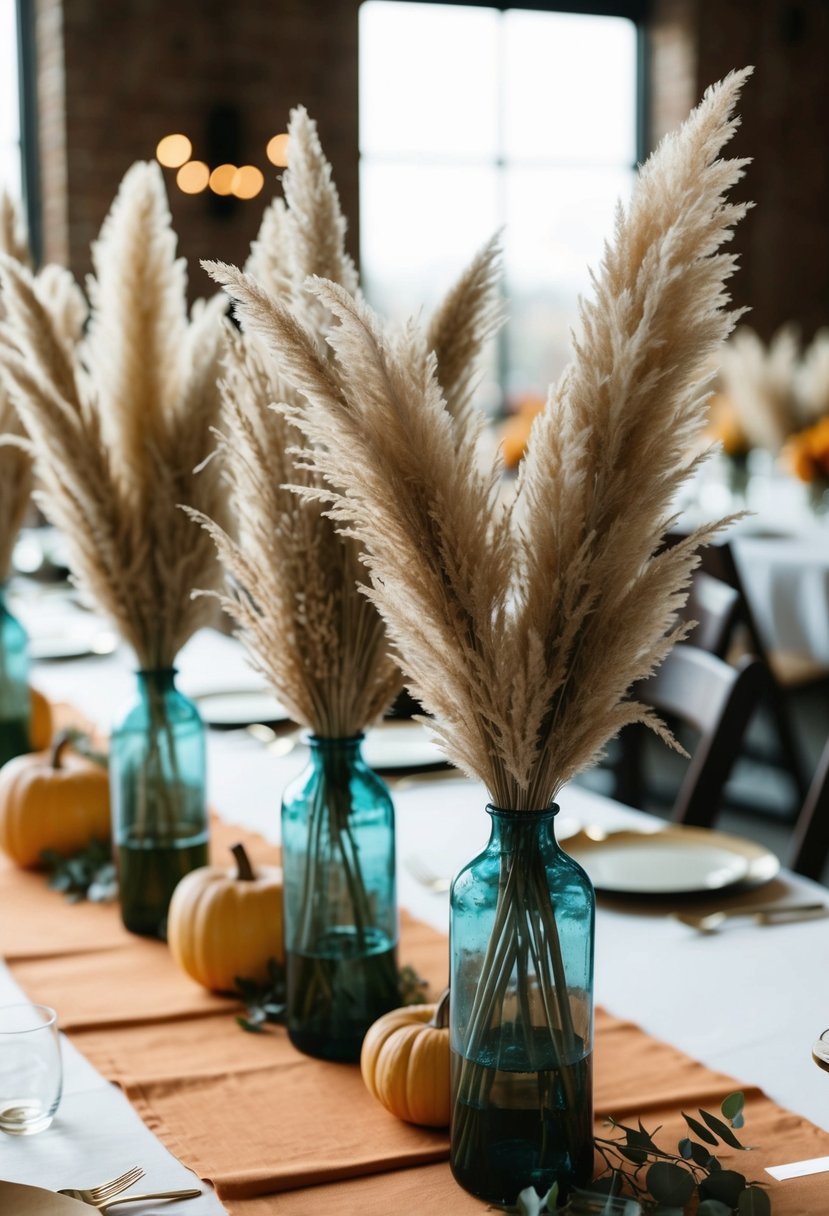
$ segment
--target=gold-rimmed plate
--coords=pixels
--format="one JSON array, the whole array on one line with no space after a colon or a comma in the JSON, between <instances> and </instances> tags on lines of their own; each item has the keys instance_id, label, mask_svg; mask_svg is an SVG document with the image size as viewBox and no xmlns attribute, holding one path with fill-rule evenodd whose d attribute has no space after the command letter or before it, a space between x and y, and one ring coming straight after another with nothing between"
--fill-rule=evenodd
<instances>
[{"instance_id":1,"label":"gold-rimmed plate","mask_svg":"<svg viewBox=\"0 0 829 1216\"><path fill-rule=\"evenodd\" d=\"M780 870L779 859L765 847L747 839L709 829L670 825L654 831L619 830L605 833L580 831L563 842L563 849L583 866L597 890L618 895L688 895L758 886L772 880Z\"/></svg>"},{"instance_id":2,"label":"gold-rimmed plate","mask_svg":"<svg viewBox=\"0 0 829 1216\"><path fill-rule=\"evenodd\" d=\"M0 1212L5 1216L74 1216L81 1216L94 1210L87 1204L63 1195L35 1186L0 1180Z\"/></svg>"}]
</instances>

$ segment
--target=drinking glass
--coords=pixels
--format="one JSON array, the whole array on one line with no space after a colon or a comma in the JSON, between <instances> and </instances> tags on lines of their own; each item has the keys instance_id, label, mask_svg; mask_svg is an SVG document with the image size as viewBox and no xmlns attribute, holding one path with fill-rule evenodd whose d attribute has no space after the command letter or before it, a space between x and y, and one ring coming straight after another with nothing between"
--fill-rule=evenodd
<instances>
[{"instance_id":1,"label":"drinking glass","mask_svg":"<svg viewBox=\"0 0 829 1216\"><path fill-rule=\"evenodd\" d=\"M62 1090L62 1067L56 1015L54 1010L45 1005L22 1003L0 1007L0 1131L13 1135L31 1135L50 1127L59 1103Z\"/></svg>"}]
</instances>

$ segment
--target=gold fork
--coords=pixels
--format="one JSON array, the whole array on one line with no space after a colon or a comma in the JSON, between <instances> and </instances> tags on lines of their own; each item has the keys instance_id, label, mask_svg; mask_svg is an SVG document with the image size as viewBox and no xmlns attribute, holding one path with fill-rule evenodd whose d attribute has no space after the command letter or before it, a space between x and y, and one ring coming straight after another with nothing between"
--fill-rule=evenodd
<instances>
[{"instance_id":1,"label":"gold fork","mask_svg":"<svg viewBox=\"0 0 829 1216\"><path fill-rule=\"evenodd\" d=\"M109 1181L90 1188L64 1188L57 1191L59 1193L94 1206L99 1206L117 1196L144 1177L144 1169L136 1166Z\"/></svg>"},{"instance_id":2,"label":"gold fork","mask_svg":"<svg viewBox=\"0 0 829 1216\"><path fill-rule=\"evenodd\" d=\"M104 1203L97 1205L100 1211L107 1211L111 1208L124 1204L146 1200L161 1199L187 1199L202 1196L202 1190L190 1189L144 1194L126 1195L120 1195Z\"/></svg>"}]
</instances>

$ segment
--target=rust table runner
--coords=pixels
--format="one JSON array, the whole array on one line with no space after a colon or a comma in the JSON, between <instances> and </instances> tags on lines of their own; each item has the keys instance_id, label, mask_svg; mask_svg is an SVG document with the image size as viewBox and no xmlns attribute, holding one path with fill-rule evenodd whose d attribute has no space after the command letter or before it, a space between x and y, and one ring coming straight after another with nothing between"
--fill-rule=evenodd
<instances>
[{"instance_id":1,"label":"rust table runner","mask_svg":"<svg viewBox=\"0 0 829 1216\"><path fill-rule=\"evenodd\" d=\"M187 1165L214 1184L231 1216L261 1216L274 1212L291 1216L328 1210L365 1216L439 1208L448 1213L482 1212L485 1206L460 1191L449 1174L447 1134L406 1126L389 1115L367 1094L356 1067L315 1061L294 1051L281 1027L262 1035L247 1035L236 1025L234 999L212 996L178 971L165 945L127 934L113 906L66 904L61 896L47 889L43 875L20 872L0 861L0 951L29 997L57 1006L64 1031L102 1074L122 1087L149 1127ZM641 1116L648 1129L663 1124L659 1142L674 1144L684 1129L679 1111L715 1106L737 1083L600 1010L597 1015L596 1122L610 1114L619 1119ZM815 1216L829 1209L829 1174L775 1184L763 1171L764 1165L829 1154L829 1134L779 1107L756 1090L747 1089L747 1139L758 1151L721 1153L722 1164L770 1184L775 1216ZM413 964L437 991L444 985L447 969L447 941L440 933L402 916L400 961ZM213 857L225 860L229 843L242 838L255 862L274 861L278 853L259 838L214 821L212 839Z\"/></svg>"}]
</instances>

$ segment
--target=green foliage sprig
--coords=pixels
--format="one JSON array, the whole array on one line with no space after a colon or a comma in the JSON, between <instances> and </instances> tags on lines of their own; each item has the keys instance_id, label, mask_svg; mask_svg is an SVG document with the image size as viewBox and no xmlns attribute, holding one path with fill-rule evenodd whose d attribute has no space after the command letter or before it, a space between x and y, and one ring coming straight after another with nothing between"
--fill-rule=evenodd
<instances>
[{"instance_id":1,"label":"green foliage sprig","mask_svg":"<svg viewBox=\"0 0 829 1216\"><path fill-rule=\"evenodd\" d=\"M676 1153L658 1146L654 1139L661 1128L648 1132L639 1119L635 1127L609 1119L608 1124L619 1134L614 1137L595 1137L594 1144L606 1167L586 1192L576 1192L563 1207L558 1207L559 1188L555 1185L541 1198L531 1186L522 1191L514 1205L496 1209L521 1216L541 1216L545 1213L591 1212L599 1216L615 1216L622 1196L632 1196L648 1216L682 1216L691 1202L697 1200L696 1216L772 1216L771 1200L762 1185L748 1180L736 1170L724 1169L714 1151L724 1146L741 1151L751 1151L734 1133L744 1126L744 1093L735 1091L721 1102L720 1116L699 1108L697 1116L681 1112L691 1134L679 1140ZM592 1206L578 1206L590 1198Z\"/></svg>"},{"instance_id":2,"label":"green foliage sprig","mask_svg":"<svg viewBox=\"0 0 829 1216\"><path fill-rule=\"evenodd\" d=\"M48 884L49 888L63 893L68 902L77 903L86 900L93 902L112 902L117 898L118 892L117 874L109 841L93 840L81 850L67 857L49 849L41 852L41 861L49 873Z\"/></svg>"},{"instance_id":3,"label":"green foliage sprig","mask_svg":"<svg viewBox=\"0 0 829 1216\"><path fill-rule=\"evenodd\" d=\"M269 978L264 982L237 977L235 982L238 994L245 1003L246 1013L235 1018L240 1027L248 1033L265 1033L267 1024L283 1024L286 1006L286 981L284 965L271 958L267 965ZM399 987L401 1006L425 1003L428 984L411 965L404 965L399 972Z\"/></svg>"},{"instance_id":4,"label":"green foliage sprig","mask_svg":"<svg viewBox=\"0 0 829 1216\"><path fill-rule=\"evenodd\" d=\"M610 1118L609 1124L620 1133L616 1138L597 1137L594 1143L605 1164L606 1172L591 1186L611 1194L628 1193L635 1196L645 1211L656 1216L679 1216L694 1196L699 1199L698 1216L770 1216L771 1204L768 1195L758 1183L751 1183L738 1171L723 1168L715 1152L721 1146L748 1151L733 1131L743 1126L744 1094L737 1092L726 1096L720 1107L720 1116L701 1109L696 1117L682 1112L690 1134L679 1140L676 1153L657 1146L654 1137L660 1129L648 1132L639 1120L636 1127L624 1125Z\"/></svg>"}]
</instances>

